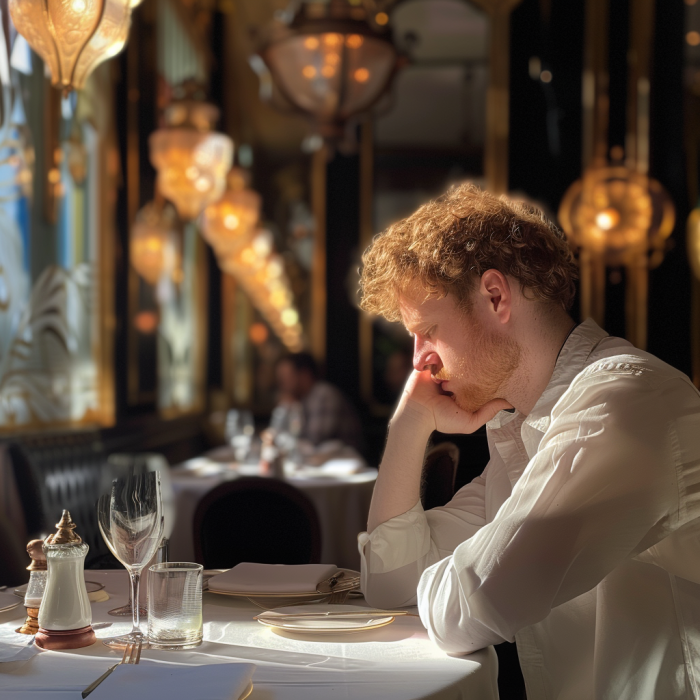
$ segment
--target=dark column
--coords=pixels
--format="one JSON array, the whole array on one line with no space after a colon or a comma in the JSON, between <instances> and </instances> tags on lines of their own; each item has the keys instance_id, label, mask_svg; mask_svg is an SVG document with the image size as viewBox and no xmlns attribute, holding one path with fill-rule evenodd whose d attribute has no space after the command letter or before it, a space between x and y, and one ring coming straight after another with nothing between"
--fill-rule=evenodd
<instances>
[{"instance_id":1,"label":"dark column","mask_svg":"<svg viewBox=\"0 0 700 700\"><path fill-rule=\"evenodd\" d=\"M354 293L356 275L351 277L353 268L358 266L359 226L359 155L347 156L337 153L327 166L327 222L326 235L327 257L327 314L326 377L356 401L359 396L359 322L358 311L351 297Z\"/></svg>"}]
</instances>

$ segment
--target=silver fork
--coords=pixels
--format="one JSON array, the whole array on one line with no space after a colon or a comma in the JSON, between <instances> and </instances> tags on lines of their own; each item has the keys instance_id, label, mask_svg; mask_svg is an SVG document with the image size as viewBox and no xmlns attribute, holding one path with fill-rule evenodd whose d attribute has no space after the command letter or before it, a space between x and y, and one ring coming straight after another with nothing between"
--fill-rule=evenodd
<instances>
[{"instance_id":1,"label":"silver fork","mask_svg":"<svg viewBox=\"0 0 700 700\"><path fill-rule=\"evenodd\" d=\"M81 693L83 699L88 697L114 670L118 665L125 664L138 664L140 660L142 645L142 639L137 642L130 642L126 645L123 656L121 661L113 665L103 674L86 688Z\"/></svg>"},{"instance_id":2,"label":"silver fork","mask_svg":"<svg viewBox=\"0 0 700 700\"><path fill-rule=\"evenodd\" d=\"M333 592L327 599L325 602L329 604L341 604L345 603L349 594L352 589L347 589Z\"/></svg>"}]
</instances>

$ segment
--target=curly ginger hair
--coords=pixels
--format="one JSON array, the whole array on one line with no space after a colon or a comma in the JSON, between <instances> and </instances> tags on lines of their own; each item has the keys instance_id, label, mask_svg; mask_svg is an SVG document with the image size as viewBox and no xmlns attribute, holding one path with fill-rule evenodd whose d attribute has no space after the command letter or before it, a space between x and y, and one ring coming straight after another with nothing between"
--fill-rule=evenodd
<instances>
[{"instance_id":1,"label":"curly ginger hair","mask_svg":"<svg viewBox=\"0 0 700 700\"><path fill-rule=\"evenodd\" d=\"M564 234L535 207L527 203L493 195L468 182L454 187L442 196L422 206L412 215L394 224L376 236L363 255L360 284L362 309L394 321L401 321L398 300L399 294L416 283L421 284L428 296L443 297L451 292L466 311L470 306L470 295L484 271L495 269L519 282L524 293L537 300L569 310L573 302L577 268Z\"/></svg>"}]
</instances>

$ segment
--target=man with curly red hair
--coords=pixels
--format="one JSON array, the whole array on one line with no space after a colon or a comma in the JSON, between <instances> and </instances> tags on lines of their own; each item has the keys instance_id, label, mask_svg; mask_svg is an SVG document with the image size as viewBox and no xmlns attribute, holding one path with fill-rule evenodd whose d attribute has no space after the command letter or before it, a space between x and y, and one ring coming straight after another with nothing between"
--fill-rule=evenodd
<instances>
[{"instance_id":1,"label":"man with curly red hair","mask_svg":"<svg viewBox=\"0 0 700 700\"><path fill-rule=\"evenodd\" d=\"M416 604L431 638L446 652L466 653L506 640L516 639L529 700L544 698L637 700L700 697L700 394L685 375L624 340L609 336L590 319L577 326L568 313L575 293L576 268L564 236L536 208L462 184L377 236L364 255L361 283L363 309L403 323L414 338L414 367L391 423L369 515L368 532L359 534L364 594L371 605L382 607ZM445 507L423 511L419 496L423 456L432 431L469 433L486 424L491 458L483 474L459 491Z\"/></svg>"}]
</instances>

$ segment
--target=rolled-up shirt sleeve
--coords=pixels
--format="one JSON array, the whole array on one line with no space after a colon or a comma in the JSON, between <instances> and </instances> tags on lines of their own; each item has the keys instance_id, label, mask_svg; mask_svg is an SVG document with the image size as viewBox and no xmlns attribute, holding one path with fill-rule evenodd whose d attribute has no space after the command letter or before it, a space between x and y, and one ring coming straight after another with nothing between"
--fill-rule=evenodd
<instances>
[{"instance_id":1,"label":"rolled-up shirt sleeve","mask_svg":"<svg viewBox=\"0 0 700 700\"><path fill-rule=\"evenodd\" d=\"M461 489L446 506L424 511L420 501L408 511L381 524L370 533L363 532L357 537L361 557L362 589L366 600L373 606L385 608L415 604L418 582L424 570L453 552L456 546L476 533L485 523L485 488L486 474L491 466L490 462L483 474Z\"/></svg>"},{"instance_id":2,"label":"rolled-up shirt sleeve","mask_svg":"<svg viewBox=\"0 0 700 700\"><path fill-rule=\"evenodd\" d=\"M644 377L625 375L602 377L591 373L571 386L553 409L551 423L523 474L493 520L457 546L450 556L428 563L418 585L419 614L432 639L446 652L469 652L505 640L511 641L517 631L544 619L553 608L595 587L617 564L646 550L678 527L678 473L684 469L673 459L674 414L691 388L682 379L648 383Z\"/></svg>"}]
</instances>

